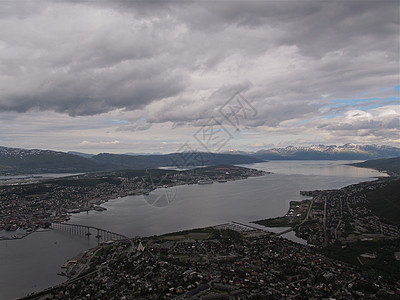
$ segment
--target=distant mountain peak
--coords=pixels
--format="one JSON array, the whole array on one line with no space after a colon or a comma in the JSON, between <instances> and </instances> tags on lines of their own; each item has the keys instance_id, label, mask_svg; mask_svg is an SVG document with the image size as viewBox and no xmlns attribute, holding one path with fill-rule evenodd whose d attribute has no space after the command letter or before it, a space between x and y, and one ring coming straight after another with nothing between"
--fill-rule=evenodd
<instances>
[{"instance_id":1,"label":"distant mountain peak","mask_svg":"<svg viewBox=\"0 0 400 300\"><path fill-rule=\"evenodd\" d=\"M319 160L317 159L334 160L346 159L353 160L358 160L371 159L395 157L400 156L400 148L385 145L381 146L377 145L358 145L353 143L349 143L341 146L333 145L322 145L322 144L307 146L289 146L282 148L274 148L266 150L260 150L252 154L255 157L267 160L280 159Z\"/></svg>"},{"instance_id":2,"label":"distant mountain peak","mask_svg":"<svg viewBox=\"0 0 400 300\"><path fill-rule=\"evenodd\" d=\"M50 173L72 173L124 169L142 169L175 166L174 163L182 161L183 167L193 164L204 165L216 165L223 164L227 165L246 164L263 161L253 156L216 153L197 153L202 160L185 162L185 159L182 153L161 154L141 155L113 154L105 153L94 155L76 152L69 153L59 152L48 150L9 148L0 146L0 175L6 175L27 174Z\"/></svg>"},{"instance_id":3,"label":"distant mountain peak","mask_svg":"<svg viewBox=\"0 0 400 300\"><path fill-rule=\"evenodd\" d=\"M0 146L0 174L26 174L49 173L68 173L99 170L100 166L96 163L88 159L78 156L62 152L49 150L31 149L11 148Z\"/></svg>"}]
</instances>

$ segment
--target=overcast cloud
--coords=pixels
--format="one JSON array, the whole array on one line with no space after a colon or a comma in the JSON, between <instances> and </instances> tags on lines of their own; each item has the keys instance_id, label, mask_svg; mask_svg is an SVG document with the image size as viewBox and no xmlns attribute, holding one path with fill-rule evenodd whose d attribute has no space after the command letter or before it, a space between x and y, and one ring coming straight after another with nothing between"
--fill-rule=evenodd
<instances>
[{"instance_id":1,"label":"overcast cloud","mask_svg":"<svg viewBox=\"0 0 400 300\"><path fill-rule=\"evenodd\" d=\"M325 143L342 144L348 142L399 145L400 57L399 1L378 1L319 1L287 1L0 1L0 127L0 144L6 146L114 152L173 152L213 116L225 123L219 109L238 91L258 113L241 121L241 131L237 132L227 122L226 127L236 134L227 147L254 150L274 145Z\"/></svg>"}]
</instances>

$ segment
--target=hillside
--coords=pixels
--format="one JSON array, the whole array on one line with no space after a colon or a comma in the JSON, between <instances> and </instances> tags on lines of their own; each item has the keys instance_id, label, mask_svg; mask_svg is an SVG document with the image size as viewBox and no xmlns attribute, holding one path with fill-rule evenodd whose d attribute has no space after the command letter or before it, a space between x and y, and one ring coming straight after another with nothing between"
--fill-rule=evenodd
<instances>
[{"instance_id":1,"label":"hillside","mask_svg":"<svg viewBox=\"0 0 400 300\"><path fill-rule=\"evenodd\" d=\"M400 157L395 157L393 158L383 159L369 160L364 162L352 164L354 166L365 168L370 168L375 169L381 171L385 171L389 174L394 175L400 175Z\"/></svg>"},{"instance_id":2,"label":"hillside","mask_svg":"<svg viewBox=\"0 0 400 300\"><path fill-rule=\"evenodd\" d=\"M385 146L359 146L351 144L341 146L326 146L294 147L278 148L259 151L255 153L244 155L245 152L233 153L180 153L149 155L112 154L104 153L96 155L74 152L67 153L48 150L8 148L0 146L0 175L32 174L45 173L61 173L88 172L104 170L133 169L140 169L164 167L175 167L185 168L193 166L209 166L221 164L231 165L255 163L267 160L361 160L373 158L400 156L400 148ZM379 170L387 170L392 173L400 173L399 161L395 159L385 163L383 160L356 165L362 167L375 168Z\"/></svg>"},{"instance_id":3,"label":"hillside","mask_svg":"<svg viewBox=\"0 0 400 300\"><path fill-rule=\"evenodd\" d=\"M189 166L202 166L244 164L259 162L262 160L250 156L225 154L197 153L193 153L187 154L179 153L163 155L135 155L109 154L105 153L83 158L82 153L73 154L48 150L8 148L6 147L0 147L0 175L36 174L43 173L66 173L89 172L107 170L134 169L142 169L163 167L176 166L185 168Z\"/></svg>"},{"instance_id":4,"label":"hillside","mask_svg":"<svg viewBox=\"0 0 400 300\"><path fill-rule=\"evenodd\" d=\"M146 168L167 167L174 166L178 167L203 166L208 166L222 164L230 165L235 164L246 164L260 162L262 161L260 159L249 156L230 154L193 153L187 154L181 153L177 153L162 155L135 155L111 154L103 153L92 157L92 159L98 162L111 165L117 168L121 167L126 168L141 169Z\"/></svg>"},{"instance_id":5,"label":"hillside","mask_svg":"<svg viewBox=\"0 0 400 300\"><path fill-rule=\"evenodd\" d=\"M78 156L61 152L51 151L50 150L26 149L0 147L0 175L12 174L10 175L19 174L57 173L68 173L94 171L100 170L104 167L103 165L88 159Z\"/></svg>"},{"instance_id":6,"label":"hillside","mask_svg":"<svg viewBox=\"0 0 400 300\"><path fill-rule=\"evenodd\" d=\"M79 156L86 158L90 158L94 156L94 154L91 154L79 152L74 151L70 151L66 153Z\"/></svg>"},{"instance_id":7,"label":"hillside","mask_svg":"<svg viewBox=\"0 0 400 300\"><path fill-rule=\"evenodd\" d=\"M368 201L367 207L370 209L378 216L388 220L393 223L400 225L400 179L390 182L388 185L381 189L367 193L367 197Z\"/></svg>"}]
</instances>

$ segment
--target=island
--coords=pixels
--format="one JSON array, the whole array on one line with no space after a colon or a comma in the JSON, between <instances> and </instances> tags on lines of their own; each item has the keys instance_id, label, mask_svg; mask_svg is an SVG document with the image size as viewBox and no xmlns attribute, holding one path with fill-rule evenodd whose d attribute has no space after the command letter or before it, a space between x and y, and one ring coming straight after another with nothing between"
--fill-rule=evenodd
<instances>
[{"instance_id":1,"label":"island","mask_svg":"<svg viewBox=\"0 0 400 300\"><path fill-rule=\"evenodd\" d=\"M304 245L285 239L261 226L234 222L158 236L114 239L103 241L96 247L88 250L69 260L63 266L68 280L60 285L27 296L22 299L222 299L305 299L309 298L364 299L376 298L395 299L400 296L400 208L399 204L400 178L394 175L333 190L302 191L301 194L311 198L303 200L290 202L288 211L283 217L257 221L259 225L287 227L313 246ZM235 169L228 171L226 166L211 169L202 168L189 183L195 183L201 180L235 180L244 178L242 171L249 176L263 174L240 168L235 178L226 177ZM149 188L156 186L155 182L167 186L177 184L174 180L164 181L162 175L153 175L147 182Z\"/></svg>"},{"instance_id":2,"label":"island","mask_svg":"<svg viewBox=\"0 0 400 300\"><path fill-rule=\"evenodd\" d=\"M128 196L139 195L147 195L157 188L165 188L187 184L195 184L203 182L224 182L245 179L249 177L265 175L267 172L238 166L224 165L218 165L181 171L175 170L158 169L136 170L123 170L91 173L54 179L37 180L33 182L27 182L21 181L7 185L0 186L0 230L14 231L19 228L27 230L24 234L8 235L0 239L10 239L21 238L39 228L47 228L54 222L60 222L67 221L71 214L92 210L105 210L100 205L111 199Z\"/></svg>"}]
</instances>

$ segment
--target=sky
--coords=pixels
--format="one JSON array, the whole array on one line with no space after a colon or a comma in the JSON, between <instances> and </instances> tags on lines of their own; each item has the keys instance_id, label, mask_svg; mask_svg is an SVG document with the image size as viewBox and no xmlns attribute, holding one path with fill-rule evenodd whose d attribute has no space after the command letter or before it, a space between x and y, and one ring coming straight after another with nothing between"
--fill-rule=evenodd
<instances>
[{"instance_id":1,"label":"sky","mask_svg":"<svg viewBox=\"0 0 400 300\"><path fill-rule=\"evenodd\" d=\"M2 0L0 6L0 146L93 153L167 153L191 150L219 152L232 150L253 151L291 145L304 146L315 144L340 145L347 143L400 146L399 132L400 124L400 5L398 1L340 0L229 1L225 0L187 1L12 1Z\"/></svg>"}]
</instances>

